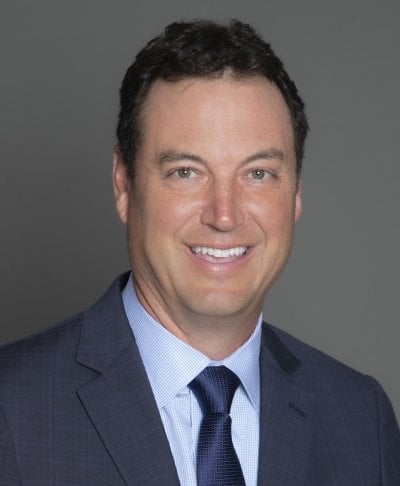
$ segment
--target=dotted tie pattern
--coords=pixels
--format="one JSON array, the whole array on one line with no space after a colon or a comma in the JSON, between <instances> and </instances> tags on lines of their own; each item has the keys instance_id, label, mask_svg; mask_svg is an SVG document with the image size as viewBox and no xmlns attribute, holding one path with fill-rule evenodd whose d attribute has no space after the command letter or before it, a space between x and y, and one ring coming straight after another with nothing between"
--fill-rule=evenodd
<instances>
[{"instance_id":1,"label":"dotted tie pattern","mask_svg":"<svg viewBox=\"0 0 400 486\"><path fill-rule=\"evenodd\" d=\"M223 366L206 367L189 385L198 400L203 413L197 448L197 478L198 486L246 486L239 461L233 446L231 434L231 420L229 413L234 394L240 383L239 379L234 372Z\"/></svg>"}]
</instances>

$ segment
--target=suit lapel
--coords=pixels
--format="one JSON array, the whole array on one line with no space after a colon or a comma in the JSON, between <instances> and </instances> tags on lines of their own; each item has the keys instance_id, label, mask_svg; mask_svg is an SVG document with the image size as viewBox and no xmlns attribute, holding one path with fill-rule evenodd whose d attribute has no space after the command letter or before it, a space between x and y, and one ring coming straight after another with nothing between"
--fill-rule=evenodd
<instances>
[{"instance_id":1,"label":"suit lapel","mask_svg":"<svg viewBox=\"0 0 400 486\"><path fill-rule=\"evenodd\" d=\"M126 484L178 486L179 482L171 452L147 376L123 308L121 293L128 277L125 273L96 304L84 316L76 361L100 373L96 379L80 388L77 392L86 411ZM313 397L302 391L295 379L296 371L301 364L280 340L270 326L264 325L260 357L261 397L260 444L258 486L299 486L307 484L306 477L313 439Z\"/></svg>"},{"instance_id":2,"label":"suit lapel","mask_svg":"<svg viewBox=\"0 0 400 486\"><path fill-rule=\"evenodd\" d=\"M120 292L126 280L126 275L88 312L84 319L77 357L78 362L99 372L99 376L93 381L78 389L78 396L112 459L126 483L145 485L163 484L167 486L180 485L170 449L146 373L130 328L123 309Z\"/></svg>"},{"instance_id":3,"label":"suit lapel","mask_svg":"<svg viewBox=\"0 0 400 486\"><path fill-rule=\"evenodd\" d=\"M270 326L264 325L260 357L261 397L260 424L260 444L258 486L276 486L284 484L286 486L299 486L307 484L307 472L310 459L313 441L313 396L302 391L295 379L296 371L301 364L297 359L285 346Z\"/></svg>"}]
</instances>

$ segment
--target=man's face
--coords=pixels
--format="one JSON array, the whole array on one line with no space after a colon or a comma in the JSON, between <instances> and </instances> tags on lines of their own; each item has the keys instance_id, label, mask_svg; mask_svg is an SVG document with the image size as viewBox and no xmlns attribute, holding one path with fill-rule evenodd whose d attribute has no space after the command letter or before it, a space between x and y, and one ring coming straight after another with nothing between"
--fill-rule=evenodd
<instances>
[{"instance_id":1,"label":"man's face","mask_svg":"<svg viewBox=\"0 0 400 486\"><path fill-rule=\"evenodd\" d=\"M157 81L150 91L142 113L144 136L136 158L135 179L130 183L118 151L115 157L114 177L118 211L122 220L128 224L129 253L137 290L145 306L157 315L157 310L173 319L241 317L255 320L262 307L265 294L285 265L292 244L294 224L300 214L301 206L296 174L293 132L288 109L279 90L265 79L257 77L241 80L224 77L219 79L188 79L177 82Z\"/></svg>"}]
</instances>

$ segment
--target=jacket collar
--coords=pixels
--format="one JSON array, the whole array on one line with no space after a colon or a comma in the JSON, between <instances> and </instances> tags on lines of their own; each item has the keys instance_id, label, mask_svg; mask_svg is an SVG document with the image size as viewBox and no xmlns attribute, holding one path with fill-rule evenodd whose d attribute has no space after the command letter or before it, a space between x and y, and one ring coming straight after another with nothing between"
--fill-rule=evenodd
<instances>
[{"instance_id":1,"label":"jacket collar","mask_svg":"<svg viewBox=\"0 0 400 486\"><path fill-rule=\"evenodd\" d=\"M258 486L276 486L284 484L286 486L299 486L308 484L307 477L308 466L310 461L313 441L314 422L313 417L314 397L305 391L297 376L301 363L285 344L278 334L278 330L269 325L264 323L263 333L260 354L261 408L260 415L260 440Z\"/></svg>"},{"instance_id":2,"label":"jacket collar","mask_svg":"<svg viewBox=\"0 0 400 486\"><path fill-rule=\"evenodd\" d=\"M179 486L179 482L170 448L136 344L122 305L121 293L129 274L122 274L102 298L84 314L80 338L76 358L77 362L98 372L97 378L81 387L77 392L81 402L125 482L129 484Z\"/></svg>"}]
</instances>

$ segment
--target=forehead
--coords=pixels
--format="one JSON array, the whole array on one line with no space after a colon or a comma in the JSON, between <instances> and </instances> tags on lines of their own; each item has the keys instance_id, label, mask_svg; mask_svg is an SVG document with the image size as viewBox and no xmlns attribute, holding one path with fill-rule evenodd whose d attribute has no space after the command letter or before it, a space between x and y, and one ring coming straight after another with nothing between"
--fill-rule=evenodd
<instances>
[{"instance_id":1,"label":"forehead","mask_svg":"<svg viewBox=\"0 0 400 486\"><path fill-rule=\"evenodd\" d=\"M142 124L143 142L171 143L171 137L192 143L198 143L202 148L206 144L215 146L225 144L229 139L235 143L260 143L263 138L266 143L271 142L294 148L293 128L288 107L278 88L263 77L237 78L228 75L218 78L188 78L174 82L158 80L154 83L147 96L142 111Z\"/></svg>"}]
</instances>

